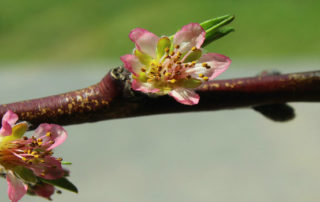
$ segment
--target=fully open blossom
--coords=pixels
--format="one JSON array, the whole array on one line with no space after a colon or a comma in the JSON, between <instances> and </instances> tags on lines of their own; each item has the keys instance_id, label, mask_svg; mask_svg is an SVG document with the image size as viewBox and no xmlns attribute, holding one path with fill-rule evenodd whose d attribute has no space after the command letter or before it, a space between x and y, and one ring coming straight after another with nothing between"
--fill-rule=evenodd
<instances>
[{"instance_id":1,"label":"fully open blossom","mask_svg":"<svg viewBox=\"0 0 320 202\"><path fill-rule=\"evenodd\" d=\"M62 159L53 157L52 149L64 142L67 136L67 133L61 126L53 124L41 124L35 131L32 137L30 138L23 136L28 127L27 123L23 122L16 124L18 117L15 113L9 111L2 117L2 126L0 130L0 170L6 174L8 186L8 194L11 201L14 202L19 201L26 193L29 186L38 195L49 199L54 189L52 185L40 183L38 179L52 180L62 178L65 172L60 164Z\"/></svg>"},{"instance_id":2,"label":"fully open blossom","mask_svg":"<svg viewBox=\"0 0 320 202\"><path fill-rule=\"evenodd\" d=\"M227 69L231 62L228 57L215 53L202 54L201 46L205 39L205 32L199 24L192 23L185 26L173 36L173 40L166 36L160 37L144 29L137 28L130 32L129 37L135 44L134 54L125 55L121 57L125 67L132 73L132 87L134 90L161 95L168 94L176 99L180 103L188 105L193 105L199 102L199 95L193 90L209 80L213 79Z\"/></svg>"}]
</instances>

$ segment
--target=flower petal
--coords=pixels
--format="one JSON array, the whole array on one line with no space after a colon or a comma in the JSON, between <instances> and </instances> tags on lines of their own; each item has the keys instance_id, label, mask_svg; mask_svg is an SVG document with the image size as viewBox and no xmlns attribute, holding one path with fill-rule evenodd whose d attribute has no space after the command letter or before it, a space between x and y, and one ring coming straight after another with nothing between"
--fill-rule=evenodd
<instances>
[{"instance_id":1,"label":"flower petal","mask_svg":"<svg viewBox=\"0 0 320 202\"><path fill-rule=\"evenodd\" d=\"M34 186L32 191L37 195L48 199L49 200L51 200L51 195L54 194L55 189L54 186L46 183L41 183L43 184L37 184Z\"/></svg>"},{"instance_id":2,"label":"flower petal","mask_svg":"<svg viewBox=\"0 0 320 202\"><path fill-rule=\"evenodd\" d=\"M13 112L10 110L8 111L7 111L4 115L2 119L2 126L0 130L0 135L5 136L7 136L11 134L12 132L12 126L16 123L18 119L18 115Z\"/></svg>"},{"instance_id":3,"label":"flower petal","mask_svg":"<svg viewBox=\"0 0 320 202\"><path fill-rule=\"evenodd\" d=\"M51 180L60 178L64 176L64 171L61 165L61 162L54 158L55 157L50 157L48 156L43 159L45 161L42 163L35 163L27 166L34 172L34 174L37 176L46 179Z\"/></svg>"},{"instance_id":4,"label":"flower petal","mask_svg":"<svg viewBox=\"0 0 320 202\"><path fill-rule=\"evenodd\" d=\"M192 90L188 89L180 88L173 90L168 94L171 96L175 98L175 100L183 104L188 105L193 105L198 104L200 97L199 95Z\"/></svg>"},{"instance_id":5,"label":"flower petal","mask_svg":"<svg viewBox=\"0 0 320 202\"><path fill-rule=\"evenodd\" d=\"M134 55L132 55L128 54L128 55L121 56L120 58L124 64L125 68L129 70L132 73L137 76L141 70L141 69L143 66L140 62L138 58Z\"/></svg>"},{"instance_id":6,"label":"flower petal","mask_svg":"<svg viewBox=\"0 0 320 202\"><path fill-rule=\"evenodd\" d=\"M159 89L155 88L152 87L152 84L148 83L142 83L134 79L132 82L132 89L138 91L140 91L146 93L154 93L159 92Z\"/></svg>"},{"instance_id":7,"label":"flower petal","mask_svg":"<svg viewBox=\"0 0 320 202\"><path fill-rule=\"evenodd\" d=\"M135 44L137 48L138 49L142 52L152 57L152 58L156 58L156 50L159 37L152 33L147 30L140 28L136 28L130 32L129 37Z\"/></svg>"},{"instance_id":8,"label":"flower petal","mask_svg":"<svg viewBox=\"0 0 320 202\"><path fill-rule=\"evenodd\" d=\"M40 124L36 130L35 129L34 136L37 138L41 138L43 142L43 147L47 146L46 150L50 150L58 146L64 142L67 137L67 132L61 126L54 124ZM54 141L54 144L50 143L50 141Z\"/></svg>"},{"instance_id":9,"label":"flower petal","mask_svg":"<svg viewBox=\"0 0 320 202\"><path fill-rule=\"evenodd\" d=\"M223 72L230 66L231 62L230 58L226 56L220 54L214 53L208 53L204 55L198 60L198 63L206 63L211 67L207 73L206 75L210 78L208 79L213 79L219 75Z\"/></svg>"},{"instance_id":10,"label":"flower petal","mask_svg":"<svg viewBox=\"0 0 320 202\"><path fill-rule=\"evenodd\" d=\"M6 173L6 175L8 186L8 195L11 202L17 202L26 194L27 190L27 185L25 184L19 179L10 171Z\"/></svg>"},{"instance_id":11,"label":"flower petal","mask_svg":"<svg viewBox=\"0 0 320 202\"><path fill-rule=\"evenodd\" d=\"M199 49L203 43L205 39L205 32L203 28L197 23L190 23L190 24L183 26L181 30L176 33L174 37L173 42L174 45L178 45L180 46L179 51L183 53L187 52L187 51L191 50L192 47L197 47L195 48Z\"/></svg>"}]
</instances>

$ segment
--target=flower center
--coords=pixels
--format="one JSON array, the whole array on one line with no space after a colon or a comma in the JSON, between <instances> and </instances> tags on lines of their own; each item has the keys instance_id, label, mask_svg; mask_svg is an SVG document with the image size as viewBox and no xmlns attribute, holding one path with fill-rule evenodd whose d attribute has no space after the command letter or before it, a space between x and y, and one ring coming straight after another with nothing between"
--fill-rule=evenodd
<instances>
[{"instance_id":1,"label":"flower center","mask_svg":"<svg viewBox=\"0 0 320 202\"><path fill-rule=\"evenodd\" d=\"M192 82L198 81L197 85L201 85L203 82L208 81L208 77L207 77L202 74L200 74L195 78L187 71L197 66L196 60L189 60L193 57L189 57L197 51L201 51L194 46L188 53L182 54L179 50L180 46L176 44L172 51L167 47L165 50L165 54L160 58L155 59L150 63L149 67L141 67L141 73L143 78L146 82L151 83L156 88L162 89L164 91L169 91L179 86L183 86L187 83L193 78ZM207 69L212 68L206 63L202 63L201 66Z\"/></svg>"}]
</instances>

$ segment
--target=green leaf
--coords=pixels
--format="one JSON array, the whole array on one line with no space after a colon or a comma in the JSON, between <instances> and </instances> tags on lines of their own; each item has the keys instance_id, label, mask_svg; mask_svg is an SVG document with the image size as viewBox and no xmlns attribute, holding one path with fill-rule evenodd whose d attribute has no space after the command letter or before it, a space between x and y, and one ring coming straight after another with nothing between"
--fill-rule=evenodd
<instances>
[{"instance_id":1,"label":"green leaf","mask_svg":"<svg viewBox=\"0 0 320 202\"><path fill-rule=\"evenodd\" d=\"M63 161L60 163L63 165L72 165L72 163L71 162Z\"/></svg>"},{"instance_id":2,"label":"green leaf","mask_svg":"<svg viewBox=\"0 0 320 202\"><path fill-rule=\"evenodd\" d=\"M235 30L231 27L223 27L226 25L232 22L235 18L235 16L233 15L225 15L219 17L207 20L201 23L200 24L205 31L206 33L206 38L204 43L202 47L203 47L216 40L225 36ZM171 40L173 39L174 35L172 35L168 38Z\"/></svg>"},{"instance_id":3,"label":"green leaf","mask_svg":"<svg viewBox=\"0 0 320 202\"><path fill-rule=\"evenodd\" d=\"M230 27L226 27L228 28L221 28L215 31L216 32L211 32L206 35L206 38L202 46L203 47L204 47L214 41L225 36L230 33L234 31L234 29Z\"/></svg>"},{"instance_id":4,"label":"green leaf","mask_svg":"<svg viewBox=\"0 0 320 202\"><path fill-rule=\"evenodd\" d=\"M75 193L78 193L78 190L76 186L72 184L69 180L63 177L64 178L61 178L53 180L48 180L41 178L39 178L42 182L56 186L67 190Z\"/></svg>"},{"instance_id":5,"label":"green leaf","mask_svg":"<svg viewBox=\"0 0 320 202\"><path fill-rule=\"evenodd\" d=\"M37 182L37 178L31 170L26 168L22 166L17 166L14 170L15 174L19 177L25 181L29 183L35 183Z\"/></svg>"},{"instance_id":6,"label":"green leaf","mask_svg":"<svg viewBox=\"0 0 320 202\"><path fill-rule=\"evenodd\" d=\"M226 16L222 16L205 21L201 23L200 24L205 31L208 32L206 31L212 28L217 26L221 26L222 23L222 26L230 23L234 18L234 16L230 15L224 15Z\"/></svg>"},{"instance_id":7,"label":"green leaf","mask_svg":"<svg viewBox=\"0 0 320 202\"><path fill-rule=\"evenodd\" d=\"M235 17L230 15L225 15L227 16L224 16L206 21L200 24L205 29L206 33L206 37L203 47L216 40L234 31L234 29L230 27L223 27L226 25L230 23L234 20Z\"/></svg>"}]
</instances>

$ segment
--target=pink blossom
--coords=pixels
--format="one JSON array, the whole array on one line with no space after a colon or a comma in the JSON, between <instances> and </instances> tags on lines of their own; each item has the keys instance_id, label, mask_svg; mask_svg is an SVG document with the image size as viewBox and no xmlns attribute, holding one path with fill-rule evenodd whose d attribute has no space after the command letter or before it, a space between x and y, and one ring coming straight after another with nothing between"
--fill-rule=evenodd
<instances>
[{"instance_id":1,"label":"pink blossom","mask_svg":"<svg viewBox=\"0 0 320 202\"><path fill-rule=\"evenodd\" d=\"M166 36L160 37L144 29L138 28L131 31L129 37L135 44L134 54L125 55L121 57L125 67L132 73L132 88L137 91L162 95L168 94L173 97L179 102L186 105L194 105L199 102L200 96L193 90L206 82L215 78L229 67L231 60L226 56L215 53L202 54L201 46L205 39L205 32L199 24L195 23L191 23L183 26L181 30L176 33L172 39Z\"/></svg>"},{"instance_id":2,"label":"pink blossom","mask_svg":"<svg viewBox=\"0 0 320 202\"><path fill-rule=\"evenodd\" d=\"M48 180L58 179L64 176L64 170L62 169L61 162L62 159L53 157L52 149L64 142L67 136L67 133L61 126L53 124L42 124L35 130L34 135L30 138L23 136L28 127L26 122L16 124L18 117L15 113L9 111L3 116L0 137L0 170L7 173L6 174L9 189L8 190L8 194L11 201L14 202L18 201L24 196L28 189L28 183L34 184L34 181L28 182L31 180L37 179L37 177ZM49 186L45 186L46 189L40 190L38 195L43 195L47 198L50 198L49 193Z\"/></svg>"}]
</instances>

